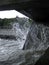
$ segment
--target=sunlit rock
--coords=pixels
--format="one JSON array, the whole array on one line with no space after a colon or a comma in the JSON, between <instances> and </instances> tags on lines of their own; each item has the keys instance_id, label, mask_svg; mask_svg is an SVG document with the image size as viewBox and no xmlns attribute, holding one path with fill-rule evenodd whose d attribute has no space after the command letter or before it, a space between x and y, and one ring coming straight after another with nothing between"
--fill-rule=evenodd
<instances>
[{"instance_id":1,"label":"sunlit rock","mask_svg":"<svg viewBox=\"0 0 49 65\"><path fill-rule=\"evenodd\" d=\"M25 53L27 53L21 49L23 48L23 45L24 45L31 24L28 19L26 18L23 19L23 18L19 18L17 19L17 18L16 19L12 19L13 21L12 23L11 20L8 19L8 21L10 21L11 22L12 28L11 29L9 29L8 28L6 29L6 28L1 28L1 30L0 30L0 35L2 35L0 36L0 65L20 65L21 63L25 62ZM15 38L14 37L12 37L12 34L15 34L13 36L15 36ZM8 36L10 36L9 38ZM13 31L11 32L11 31ZM23 23L22 22L23 22ZM4 26L3 27L4 27ZM6 37L7 36L7 37ZM10 38L11 38L11 39ZM14 38L14 39L13 38ZM16 38L16 39L15 39Z\"/></svg>"}]
</instances>

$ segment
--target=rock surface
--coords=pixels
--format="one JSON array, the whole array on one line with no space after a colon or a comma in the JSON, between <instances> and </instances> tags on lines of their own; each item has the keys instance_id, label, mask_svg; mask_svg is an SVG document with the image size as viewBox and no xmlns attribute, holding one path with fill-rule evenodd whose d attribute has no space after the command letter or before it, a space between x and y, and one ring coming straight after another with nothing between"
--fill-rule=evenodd
<instances>
[{"instance_id":1,"label":"rock surface","mask_svg":"<svg viewBox=\"0 0 49 65\"><path fill-rule=\"evenodd\" d=\"M45 52L45 51L49 46L49 27L42 24L37 23L36 24L34 20L30 28L30 29L29 33L27 30L29 30L28 27L29 23L28 22L24 23L25 22L22 23L21 19L19 23L18 22L13 24L13 27L15 28L12 28L16 30L16 34L17 40L12 40L4 39L0 39L0 65L34 65ZM26 34L27 35L27 39L26 36ZM19 20L18 18L17 20ZM26 43L25 41L26 39ZM24 44L24 48L23 46ZM28 33L28 36L27 34Z\"/></svg>"},{"instance_id":2,"label":"rock surface","mask_svg":"<svg viewBox=\"0 0 49 65\"><path fill-rule=\"evenodd\" d=\"M37 60L44 54L46 49L49 48L49 27L42 24L33 22L29 32L25 43L24 46L23 50L27 50L32 49L34 52L39 51L41 51L37 53L39 54L35 55L35 54L33 55L37 57ZM34 63L31 63L31 65L34 65ZM34 56L34 60L35 62L35 58ZM43 51L42 53L40 52ZM36 64L38 65L38 63ZM28 65L30 65L29 63ZM47 55L46 56L47 58ZM41 60L42 60L42 59L41 58ZM46 59L45 58L45 60L46 60ZM39 62L40 62L40 61L39 60ZM26 64L25 63L25 65L26 65Z\"/></svg>"},{"instance_id":3,"label":"rock surface","mask_svg":"<svg viewBox=\"0 0 49 65\"><path fill-rule=\"evenodd\" d=\"M49 47L45 52L45 54L41 56L37 62L36 61L35 65L49 65Z\"/></svg>"},{"instance_id":4,"label":"rock surface","mask_svg":"<svg viewBox=\"0 0 49 65\"><path fill-rule=\"evenodd\" d=\"M11 29L10 30L9 29L1 29L2 31L0 31L1 34L4 34L0 36L0 65L18 65L25 61L25 54L26 52L21 49L22 49L26 39L26 36L27 36L30 27L30 23L29 23L28 19L25 19L25 18L17 18L16 20L14 19L13 23L12 23L12 30L13 30L13 32L15 35L16 38L15 40L13 38L15 38L11 36L10 38L12 39L7 39L5 35L8 34L8 36L10 36L12 32L11 33L9 32ZM2 38L2 37L5 37L5 38ZM23 23L22 23L23 22ZM8 31L7 30L8 30ZM15 34L16 33L16 34ZM10 35L9 34L10 34ZM6 38L6 39L5 38Z\"/></svg>"},{"instance_id":5,"label":"rock surface","mask_svg":"<svg viewBox=\"0 0 49 65\"><path fill-rule=\"evenodd\" d=\"M0 0L0 4L1 6L11 4L17 3L26 2L31 1L29 0L2 0L1 2Z\"/></svg>"},{"instance_id":6,"label":"rock surface","mask_svg":"<svg viewBox=\"0 0 49 65\"><path fill-rule=\"evenodd\" d=\"M48 48L49 46L49 27L42 24L37 23L33 22L29 32L25 43L24 48L25 50L29 49L38 50L44 50Z\"/></svg>"}]
</instances>

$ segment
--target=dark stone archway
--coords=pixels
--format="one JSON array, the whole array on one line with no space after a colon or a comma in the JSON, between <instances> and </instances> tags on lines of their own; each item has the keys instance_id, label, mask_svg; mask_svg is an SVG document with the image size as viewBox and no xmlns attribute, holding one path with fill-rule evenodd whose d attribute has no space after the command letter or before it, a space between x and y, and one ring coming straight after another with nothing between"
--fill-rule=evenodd
<instances>
[{"instance_id":1,"label":"dark stone archway","mask_svg":"<svg viewBox=\"0 0 49 65\"><path fill-rule=\"evenodd\" d=\"M0 10L9 10L14 9L26 15L27 16L28 16L37 22L40 22L41 24L41 22L45 24L49 24L48 23L49 19L49 1L45 0L1 0L0 3ZM25 11L25 12L24 13L24 11ZM47 23L45 23L45 22L46 22Z\"/></svg>"},{"instance_id":2,"label":"dark stone archway","mask_svg":"<svg viewBox=\"0 0 49 65\"><path fill-rule=\"evenodd\" d=\"M49 1L48 0L0 0L0 12L1 10L11 10L11 9L14 9L28 16L37 22L45 24L45 25L49 25ZM48 52L49 52L49 49L48 52L45 52L48 53L48 54L45 55L40 58L41 60L43 59L44 63L48 63L48 64L45 65L49 65L49 62L48 61L49 61L49 53ZM40 61L39 59L38 61L37 64L34 65L39 65L38 63L40 63L39 61ZM42 65L44 65L42 64L43 62L41 62ZM46 58L47 57L47 58ZM48 61L47 60L48 60Z\"/></svg>"}]
</instances>

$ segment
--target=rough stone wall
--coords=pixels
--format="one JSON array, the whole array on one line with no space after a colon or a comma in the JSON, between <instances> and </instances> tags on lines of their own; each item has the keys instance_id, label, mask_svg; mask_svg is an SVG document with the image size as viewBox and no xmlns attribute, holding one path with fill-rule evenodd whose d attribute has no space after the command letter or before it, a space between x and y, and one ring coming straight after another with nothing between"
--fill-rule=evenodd
<instances>
[{"instance_id":1,"label":"rough stone wall","mask_svg":"<svg viewBox=\"0 0 49 65\"><path fill-rule=\"evenodd\" d=\"M6 5L10 4L15 3L27 2L31 0L0 0L0 5Z\"/></svg>"}]
</instances>

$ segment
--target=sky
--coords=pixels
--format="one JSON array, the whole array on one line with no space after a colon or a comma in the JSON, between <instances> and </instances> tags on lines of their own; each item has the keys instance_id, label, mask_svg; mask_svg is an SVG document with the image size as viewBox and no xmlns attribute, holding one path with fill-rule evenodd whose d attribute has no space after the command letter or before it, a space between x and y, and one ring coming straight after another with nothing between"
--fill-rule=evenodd
<instances>
[{"instance_id":1,"label":"sky","mask_svg":"<svg viewBox=\"0 0 49 65\"><path fill-rule=\"evenodd\" d=\"M20 13L15 10L8 10L4 11L0 11L0 18L4 19L5 18L15 18L16 16L21 17L26 17L26 16Z\"/></svg>"}]
</instances>

